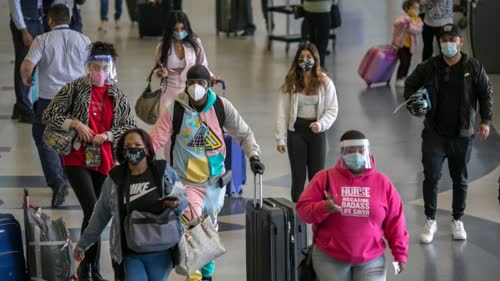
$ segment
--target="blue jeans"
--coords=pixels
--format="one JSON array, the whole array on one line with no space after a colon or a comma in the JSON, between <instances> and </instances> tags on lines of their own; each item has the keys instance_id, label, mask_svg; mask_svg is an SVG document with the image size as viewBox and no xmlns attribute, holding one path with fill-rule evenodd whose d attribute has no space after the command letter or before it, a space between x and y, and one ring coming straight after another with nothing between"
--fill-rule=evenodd
<instances>
[{"instance_id":1,"label":"blue jeans","mask_svg":"<svg viewBox=\"0 0 500 281\"><path fill-rule=\"evenodd\" d=\"M156 281L167 281L170 273L173 267L173 259L172 254L170 250L167 250L159 252L150 254L136 255L129 255L125 256L125 268L126 280Z\"/></svg>"},{"instance_id":2,"label":"blue jeans","mask_svg":"<svg viewBox=\"0 0 500 281\"><path fill-rule=\"evenodd\" d=\"M108 21L108 14L109 4L109 0L101 0L100 13L101 21ZM120 19L122 12L122 4L123 0L115 0L115 10L114 19L115 21Z\"/></svg>"},{"instance_id":3,"label":"blue jeans","mask_svg":"<svg viewBox=\"0 0 500 281\"><path fill-rule=\"evenodd\" d=\"M34 103L33 110L34 112L32 130L32 135L36 145L43 172L48 186L56 193L62 185L67 183L67 179L64 172L60 155L49 147L43 142L43 134L46 126L42 122L42 116L44 111L51 101L47 99L39 99Z\"/></svg>"},{"instance_id":4,"label":"blue jeans","mask_svg":"<svg viewBox=\"0 0 500 281\"><path fill-rule=\"evenodd\" d=\"M337 280L342 281L386 281L386 264L384 255L381 256L363 264L349 264L338 260L331 257L314 246L312 254L313 266L319 281Z\"/></svg>"}]
</instances>

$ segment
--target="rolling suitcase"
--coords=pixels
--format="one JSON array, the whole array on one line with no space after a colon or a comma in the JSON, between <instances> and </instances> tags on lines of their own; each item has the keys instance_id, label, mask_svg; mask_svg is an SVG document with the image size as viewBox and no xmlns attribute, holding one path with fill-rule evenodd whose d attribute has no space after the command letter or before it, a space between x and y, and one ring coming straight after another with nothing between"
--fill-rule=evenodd
<instances>
[{"instance_id":1,"label":"rolling suitcase","mask_svg":"<svg viewBox=\"0 0 500 281\"><path fill-rule=\"evenodd\" d=\"M231 182L226 185L226 193L228 197L239 194L242 194L243 186L246 182L246 162L245 155L239 144L229 135L225 133L224 138L226 149L226 156L224 161L226 170L232 170L232 178Z\"/></svg>"},{"instance_id":2,"label":"rolling suitcase","mask_svg":"<svg viewBox=\"0 0 500 281\"><path fill-rule=\"evenodd\" d=\"M257 201L257 179L254 180L254 201L247 201L246 210L246 271L247 281L298 281L298 277L297 268L303 256L302 250L307 244L306 225L298 220L295 210L295 204L288 200L283 198L262 198L262 176L259 176L259 196Z\"/></svg>"},{"instance_id":3,"label":"rolling suitcase","mask_svg":"<svg viewBox=\"0 0 500 281\"><path fill-rule=\"evenodd\" d=\"M5 281L11 281L26 280L27 278L21 229L19 222L10 214L0 214L0 280Z\"/></svg>"},{"instance_id":4,"label":"rolling suitcase","mask_svg":"<svg viewBox=\"0 0 500 281\"><path fill-rule=\"evenodd\" d=\"M29 204L28 190L25 190L24 203L24 211L25 229L27 245L27 263L31 280L46 280L73 281L77 280L75 265L71 241L69 237L69 233L62 219L53 220L48 216L40 211L42 210Z\"/></svg>"},{"instance_id":5,"label":"rolling suitcase","mask_svg":"<svg viewBox=\"0 0 500 281\"><path fill-rule=\"evenodd\" d=\"M142 0L137 2L137 14L139 34L140 38L147 36L157 37L163 35L163 28L166 20L170 11L170 1L163 1L159 4L146 1Z\"/></svg>"},{"instance_id":6,"label":"rolling suitcase","mask_svg":"<svg viewBox=\"0 0 500 281\"><path fill-rule=\"evenodd\" d=\"M216 25L217 37L219 34L219 32L225 32L228 36L232 33L236 34L238 31L242 31L246 26L246 22L247 20L245 0L216 0Z\"/></svg>"},{"instance_id":7,"label":"rolling suitcase","mask_svg":"<svg viewBox=\"0 0 500 281\"><path fill-rule=\"evenodd\" d=\"M370 49L369 50L364 57L358 69L358 73L369 86L372 84L384 82L389 84L393 73L397 64L397 56L396 52L391 45L384 45L380 46L377 46Z\"/></svg>"}]
</instances>

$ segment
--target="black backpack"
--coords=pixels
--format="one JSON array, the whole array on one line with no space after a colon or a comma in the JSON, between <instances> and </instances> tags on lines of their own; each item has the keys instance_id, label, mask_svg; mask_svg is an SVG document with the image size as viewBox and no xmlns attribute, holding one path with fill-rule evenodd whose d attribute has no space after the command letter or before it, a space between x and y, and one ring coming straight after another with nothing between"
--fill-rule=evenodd
<instances>
[{"instance_id":1,"label":"black backpack","mask_svg":"<svg viewBox=\"0 0 500 281\"><path fill-rule=\"evenodd\" d=\"M185 109L181 103L177 101L174 101L173 119L172 124L173 132L171 136L170 157L170 162L173 166L173 150L176 139L176 137L179 133L183 121ZM225 120L225 112L224 103L220 97L216 95L216 99L214 105L215 110L220 127L222 131L224 131L223 127Z\"/></svg>"}]
</instances>

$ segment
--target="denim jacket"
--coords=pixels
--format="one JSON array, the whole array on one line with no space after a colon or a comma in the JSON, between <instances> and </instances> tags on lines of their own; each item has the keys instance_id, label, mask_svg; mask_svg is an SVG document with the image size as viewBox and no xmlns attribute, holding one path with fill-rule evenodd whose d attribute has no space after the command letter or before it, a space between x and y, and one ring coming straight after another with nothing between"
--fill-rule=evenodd
<instances>
[{"instance_id":1,"label":"denim jacket","mask_svg":"<svg viewBox=\"0 0 500 281\"><path fill-rule=\"evenodd\" d=\"M120 194L124 194L119 189L124 187L124 182L127 165L123 164L112 169L102 188L101 194L96 204L88 225L81 237L75 248L83 252L85 251L97 241L110 220L112 219L110 234L110 254L112 259L118 263L121 263L123 257L122 248L122 243L121 228L120 211ZM162 180L163 187L166 195L171 192L175 183L180 180L174 170L163 160L155 160L151 165L160 165L164 167L164 176ZM179 228L182 229L182 223L180 217L188 204L185 194L179 200L179 205L174 211L178 214Z\"/></svg>"}]
</instances>

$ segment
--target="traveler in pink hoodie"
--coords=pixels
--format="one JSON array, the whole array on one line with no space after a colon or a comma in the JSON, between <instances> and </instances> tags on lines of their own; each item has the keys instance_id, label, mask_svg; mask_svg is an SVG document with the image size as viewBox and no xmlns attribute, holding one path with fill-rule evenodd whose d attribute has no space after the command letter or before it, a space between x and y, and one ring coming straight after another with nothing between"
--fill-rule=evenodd
<instances>
[{"instance_id":1,"label":"traveler in pink hoodie","mask_svg":"<svg viewBox=\"0 0 500 281\"><path fill-rule=\"evenodd\" d=\"M342 157L337 163L335 167L318 172L302 194L296 205L299 218L305 222L313 224L313 230L316 234L312 254L313 267L320 281L336 280L341 281L385 281L387 268L384 253L386 247L385 238L388 243L397 266L403 271L406 267L409 236L407 232L402 202L397 191L389 179L381 173L376 171L374 157L369 154L369 143L365 136L359 131L348 131L341 138L341 151Z\"/></svg>"},{"instance_id":2,"label":"traveler in pink hoodie","mask_svg":"<svg viewBox=\"0 0 500 281\"><path fill-rule=\"evenodd\" d=\"M419 0L404 0L402 7L406 14L397 18L394 22L393 41L392 45L398 49L398 58L400 63L397 71L396 80L396 87L404 87L404 80L408 73L410 67L412 55L417 51L417 36L421 34L423 26L423 20L418 16L420 8Z\"/></svg>"}]
</instances>

